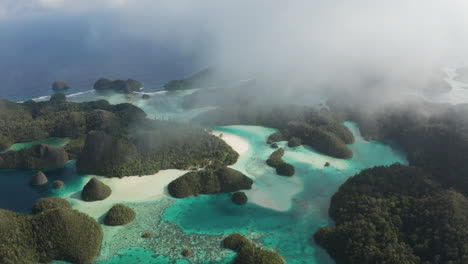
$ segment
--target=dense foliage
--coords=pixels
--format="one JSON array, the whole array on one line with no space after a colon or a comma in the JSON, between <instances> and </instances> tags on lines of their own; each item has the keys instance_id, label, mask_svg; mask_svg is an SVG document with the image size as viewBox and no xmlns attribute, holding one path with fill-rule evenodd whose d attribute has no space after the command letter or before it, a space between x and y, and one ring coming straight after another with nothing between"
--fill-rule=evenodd
<instances>
[{"instance_id":1,"label":"dense foliage","mask_svg":"<svg viewBox=\"0 0 468 264\"><path fill-rule=\"evenodd\" d=\"M164 169L194 169L208 166L215 168L233 164L237 161L238 155L232 148L223 141L201 129L184 124L166 121L147 121L135 125L139 128L129 133L128 137L113 136L103 131L93 132L87 135L85 146L77 162L78 172L85 174L94 174L110 176L116 176L145 175L152 174Z\"/></svg>"},{"instance_id":2,"label":"dense foliage","mask_svg":"<svg viewBox=\"0 0 468 264\"><path fill-rule=\"evenodd\" d=\"M138 91L143 87L143 84L138 81L132 79L122 80L111 80L103 78L100 78L100 79L96 81L93 87L96 91L102 92L111 91L121 93L130 93Z\"/></svg>"},{"instance_id":3,"label":"dense foliage","mask_svg":"<svg viewBox=\"0 0 468 264\"><path fill-rule=\"evenodd\" d=\"M195 118L195 120L208 125L257 125L275 128L280 130L268 138L268 143L293 139L297 142L300 138L301 143L309 146L325 154L339 158L352 158L352 152L346 145L354 142L354 138L351 132L343 124L341 119L327 110L301 106L292 105L288 106L230 106L222 107L206 112Z\"/></svg>"},{"instance_id":4,"label":"dense foliage","mask_svg":"<svg viewBox=\"0 0 468 264\"><path fill-rule=\"evenodd\" d=\"M300 138L296 137L293 137L288 140L288 147L292 147L290 148L301 146L302 144L302 140Z\"/></svg>"},{"instance_id":5,"label":"dense foliage","mask_svg":"<svg viewBox=\"0 0 468 264\"><path fill-rule=\"evenodd\" d=\"M285 176L293 176L295 172L295 168L290 164L285 162L282 158L284 154L284 149L279 149L275 151L269 156L269 157L266 162L268 166L275 168L278 175Z\"/></svg>"},{"instance_id":6,"label":"dense foliage","mask_svg":"<svg viewBox=\"0 0 468 264\"><path fill-rule=\"evenodd\" d=\"M33 205L32 210L33 214L37 214L45 211L48 210L63 208L66 209L71 209L72 207L70 203L66 200L62 198L58 197L49 197L47 198L42 198L40 199Z\"/></svg>"},{"instance_id":7,"label":"dense foliage","mask_svg":"<svg viewBox=\"0 0 468 264\"><path fill-rule=\"evenodd\" d=\"M47 208L43 207L41 212L31 216L0 209L0 263L5 264L15 264L22 263L26 264L43 263L48 263L54 260L61 260L79 264L91 264L100 251L103 235L101 227L94 219L80 212L67 208L62 207L62 203L58 204L58 209L48 203Z\"/></svg>"},{"instance_id":8,"label":"dense foliage","mask_svg":"<svg viewBox=\"0 0 468 264\"><path fill-rule=\"evenodd\" d=\"M466 224L468 220L468 200L462 195L453 190L446 190L432 180L430 175L418 168L396 164L388 167L377 167L365 170L359 174L347 180L333 197L329 211L331 217L336 223L336 227L326 227L319 230L314 236L316 242L323 247L340 263L386 263L405 264L428 263L436 264L441 263L462 264L468 262L468 228Z\"/></svg>"},{"instance_id":9,"label":"dense foliage","mask_svg":"<svg viewBox=\"0 0 468 264\"><path fill-rule=\"evenodd\" d=\"M240 172L230 168L226 167L215 170L208 169L199 171L189 172L168 184L168 190L170 195L177 198L182 198L202 194L211 194L229 192L235 192L244 189L250 189L253 183L252 180Z\"/></svg>"},{"instance_id":10,"label":"dense foliage","mask_svg":"<svg viewBox=\"0 0 468 264\"><path fill-rule=\"evenodd\" d=\"M15 142L26 142L44 139L52 137L71 138L65 149L71 159L77 159L77 168L80 173L110 176L125 176L151 174L155 173L162 169L189 169L209 166L214 167L220 167L232 164L237 160L238 154L223 141L200 128L171 121L160 121L147 119L145 113L139 108L130 104L111 105L106 101L100 101L83 103L61 102L40 102L28 101L22 104L13 103L0 99L0 151L5 149ZM10 168L35 168L40 169L45 166L36 166L38 162L29 162L35 156L31 154L32 149L26 149L16 153L10 151L0 155L0 168L4 164Z\"/></svg>"},{"instance_id":11,"label":"dense foliage","mask_svg":"<svg viewBox=\"0 0 468 264\"><path fill-rule=\"evenodd\" d=\"M378 110L369 111L364 109L360 109L354 105L347 106L338 101L331 105L338 112L344 112L349 119L357 121L360 126L361 132L365 138L389 141L396 144L406 152L410 165L421 167L430 172L433 178L447 188L454 188L466 195L468 194L468 163L466 159L468 155L468 112L468 105L446 105L421 102L395 107L388 107Z\"/></svg>"},{"instance_id":12,"label":"dense foliage","mask_svg":"<svg viewBox=\"0 0 468 264\"><path fill-rule=\"evenodd\" d=\"M112 192L111 188L93 176L83 188L83 189L81 193L82 200L90 202L103 200L110 196Z\"/></svg>"},{"instance_id":13,"label":"dense foliage","mask_svg":"<svg viewBox=\"0 0 468 264\"><path fill-rule=\"evenodd\" d=\"M129 207L122 204L116 204L109 210L104 218L104 224L110 226L126 225L127 224L131 222L135 219L136 215L133 209Z\"/></svg>"},{"instance_id":14,"label":"dense foliage","mask_svg":"<svg viewBox=\"0 0 468 264\"><path fill-rule=\"evenodd\" d=\"M65 102L66 100L66 95L62 93L56 93L52 95L51 94L50 101L53 102L59 103L61 102Z\"/></svg>"},{"instance_id":15,"label":"dense foliage","mask_svg":"<svg viewBox=\"0 0 468 264\"><path fill-rule=\"evenodd\" d=\"M223 247L227 248L237 252L238 254L235 260L234 259L234 264L284 264L285 262L279 254L275 252L263 249L257 246L247 238L240 234L236 233L228 236L223 240Z\"/></svg>"},{"instance_id":16,"label":"dense foliage","mask_svg":"<svg viewBox=\"0 0 468 264\"><path fill-rule=\"evenodd\" d=\"M0 98L0 151L4 150L14 143L35 141L53 137L77 139L85 136L89 131L96 130L103 130L109 133L116 134L124 134L126 129L133 120L140 120L146 117L146 114L139 108L130 104L110 105L107 101L103 100L92 102L81 103L65 102L40 102L28 101L24 103L13 103Z\"/></svg>"},{"instance_id":17,"label":"dense foliage","mask_svg":"<svg viewBox=\"0 0 468 264\"><path fill-rule=\"evenodd\" d=\"M44 144L37 144L29 148L23 149L16 151L11 151L0 153L0 168L5 169L41 169L57 167L62 165L68 161L69 159L68 155L65 150L48 145Z\"/></svg>"},{"instance_id":18,"label":"dense foliage","mask_svg":"<svg viewBox=\"0 0 468 264\"><path fill-rule=\"evenodd\" d=\"M210 86L214 84L214 70L211 68L209 68L197 73L192 76L185 79L176 80L172 80L166 84L164 85L164 89L170 91L183 90L197 88L202 88L206 86Z\"/></svg>"}]
</instances>

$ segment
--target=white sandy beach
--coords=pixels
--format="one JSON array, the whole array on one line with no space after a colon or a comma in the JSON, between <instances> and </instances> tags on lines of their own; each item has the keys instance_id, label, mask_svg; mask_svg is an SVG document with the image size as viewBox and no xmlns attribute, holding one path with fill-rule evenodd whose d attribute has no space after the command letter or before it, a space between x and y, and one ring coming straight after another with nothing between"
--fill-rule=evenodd
<instances>
[{"instance_id":1,"label":"white sandy beach","mask_svg":"<svg viewBox=\"0 0 468 264\"><path fill-rule=\"evenodd\" d=\"M71 194L68 198L72 201L74 208L84 212L97 219L110 209L114 204L124 202L136 202L151 201L166 195L166 188L169 183L186 173L188 171L180 170L163 170L153 175L141 176L142 177L136 176L125 177L121 179L117 178L110 178L95 176L104 183L108 185L112 190L112 194L106 199L102 201L86 202L81 200L81 193L79 192Z\"/></svg>"},{"instance_id":2,"label":"white sandy beach","mask_svg":"<svg viewBox=\"0 0 468 264\"><path fill-rule=\"evenodd\" d=\"M249 199L249 202L256 204L262 207L271 209L277 211L282 211L282 212L290 210L293 204L293 197L303 190L302 180L297 177L286 177L278 176L272 179L271 175L265 175L267 176L257 179L251 190L246 190L245 192Z\"/></svg>"},{"instance_id":3,"label":"white sandy beach","mask_svg":"<svg viewBox=\"0 0 468 264\"><path fill-rule=\"evenodd\" d=\"M164 170L152 175L141 176L132 176L121 178L110 178L95 176L112 189L112 194L106 199L102 201L88 202L82 201L80 192L74 193L67 197L72 201L75 209L82 211L97 219L107 212L114 204L125 202L141 202L154 200L164 196L168 195L166 189L168 184L189 171L177 170L172 170ZM217 131L213 134L218 135L223 133L222 139L228 143L240 156L245 155L248 151L249 147L249 143L245 140L238 136ZM89 180L92 177L88 176Z\"/></svg>"},{"instance_id":4,"label":"white sandy beach","mask_svg":"<svg viewBox=\"0 0 468 264\"><path fill-rule=\"evenodd\" d=\"M239 155L239 160L244 157L247 153L249 149L249 142L241 137L233 134L228 133L221 131L214 130L213 132L212 130L212 134L219 137L219 138L223 140L235 150ZM222 135L221 137L219 136Z\"/></svg>"},{"instance_id":5,"label":"white sandy beach","mask_svg":"<svg viewBox=\"0 0 468 264\"><path fill-rule=\"evenodd\" d=\"M316 168L321 169L325 168L325 163L328 162L330 163L330 167L339 170L344 170L348 168L349 164L347 160L335 158L325 155L318 153L312 151L302 150L300 151L294 151L288 152L288 156L296 161L306 163L311 165Z\"/></svg>"},{"instance_id":6,"label":"white sandy beach","mask_svg":"<svg viewBox=\"0 0 468 264\"><path fill-rule=\"evenodd\" d=\"M274 169L267 167L266 165L256 169L256 175L260 175L262 176L252 177L252 175L247 175L255 180L251 190L244 190L250 202L266 208L278 211L288 211L292 206L294 196L303 190L302 180L297 177L285 177L277 176L271 177L272 171ZM240 154L239 160L233 167L246 173L246 168L236 166L243 159L252 157L247 156L250 147L248 141L239 136L221 131L213 131L214 135L219 136L222 132L222 139Z\"/></svg>"}]
</instances>

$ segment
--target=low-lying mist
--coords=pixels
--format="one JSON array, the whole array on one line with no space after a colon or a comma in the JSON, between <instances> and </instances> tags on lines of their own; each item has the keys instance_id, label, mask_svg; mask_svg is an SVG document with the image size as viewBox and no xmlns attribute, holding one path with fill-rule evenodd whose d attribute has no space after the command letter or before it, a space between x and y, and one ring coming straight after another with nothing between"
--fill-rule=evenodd
<instances>
[{"instance_id":1,"label":"low-lying mist","mask_svg":"<svg viewBox=\"0 0 468 264\"><path fill-rule=\"evenodd\" d=\"M95 75L87 78L103 75L125 76L121 66L130 73L141 72L150 73L165 72L168 79L158 78L160 82L183 76L207 66L218 67L226 75L242 79L260 79L272 84L269 90L291 91L292 95L318 92L356 94L366 99L399 98L411 91L445 86L443 68L463 65L468 54L468 20L465 15L468 10L468 3L459 0L439 1L435 0L383 1L356 0L352 1L299 1L280 3L268 1L176 1L161 0L113 1L52 1L38 0L27 6L25 1L7 1L0 5L3 15L1 30L8 33L1 37L0 54L9 59L1 61L0 67L10 74L2 91L16 88L21 78L33 71L29 65L38 70L50 67L40 85L44 85L53 78L65 79L72 75L66 69L78 72L94 64Z\"/></svg>"}]
</instances>

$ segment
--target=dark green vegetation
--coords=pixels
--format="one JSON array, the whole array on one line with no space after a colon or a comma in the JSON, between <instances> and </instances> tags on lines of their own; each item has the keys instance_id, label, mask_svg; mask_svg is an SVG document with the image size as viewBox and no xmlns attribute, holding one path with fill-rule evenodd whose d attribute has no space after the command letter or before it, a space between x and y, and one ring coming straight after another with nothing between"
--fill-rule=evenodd
<instances>
[{"instance_id":1,"label":"dark green vegetation","mask_svg":"<svg viewBox=\"0 0 468 264\"><path fill-rule=\"evenodd\" d=\"M0 99L0 151L5 150L14 143L35 141L53 137L66 138L71 139L64 151L43 145L15 152L10 151L0 155L0 168L20 168L39 169L60 166L69 159L64 160L66 151L71 159L77 159L77 169L82 174L93 174L118 177L125 176L151 174L155 173L162 169L187 169L205 167L209 165L214 168L234 164L239 155L222 140L209 134L201 128L170 121L147 120L145 113L139 108L130 104L111 105L105 100L83 103L61 102L40 102L28 101L22 104L13 103ZM37 153L46 156L38 156L43 159L34 158ZM57 153L52 156L46 153ZM45 152L40 149L50 150ZM33 150L40 148L38 152Z\"/></svg>"},{"instance_id":2,"label":"dark green vegetation","mask_svg":"<svg viewBox=\"0 0 468 264\"><path fill-rule=\"evenodd\" d=\"M122 204L116 204L108 211L104 219L104 224L110 226L126 225L127 224L131 222L135 219L136 215L133 209L129 207Z\"/></svg>"},{"instance_id":3,"label":"dark green vegetation","mask_svg":"<svg viewBox=\"0 0 468 264\"><path fill-rule=\"evenodd\" d=\"M57 209L71 209L72 207L70 203L66 200L62 198L56 197L49 197L47 198L42 198L37 201L33 206L32 209L33 214L37 214L48 210Z\"/></svg>"},{"instance_id":4,"label":"dark green vegetation","mask_svg":"<svg viewBox=\"0 0 468 264\"><path fill-rule=\"evenodd\" d=\"M300 140L301 144L307 145L325 154L339 158L352 158L352 152L346 145L354 142L354 138L351 132L342 124L344 120L326 110L300 106L290 105L292 106L226 106L203 113L195 119L205 125L257 125L275 128L280 130L267 138L269 143L293 139L296 143Z\"/></svg>"},{"instance_id":5,"label":"dark green vegetation","mask_svg":"<svg viewBox=\"0 0 468 264\"><path fill-rule=\"evenodd\" d=\"M55 91L63 91L67 90L71 88L69 85L69 84L62 80L57 80L59 81L55 81L52 85L52 89Z\"/></svg>"},{"instance_id":6,"label":"dark green vegetation","mask_svg":"<svg viewBox=\"0 0 468 264\"><path fill-rule=\"evenodd\" d=\"M234 264L284 264L285 262L281 256L277 253L272 251L266 250L256 246L256 245L243 235L235 233L228 236L223 240L223 247L227 248L237 252L238 254L235 260L234 259Z\"/></svg>"},{"instance_id":7,"label":"dark green vegetation","mask_svg":"<svg viewBox=\"0 0 468 264\"><path fill-rule=\"evenodd\" d=\"M331 217L336 223L336 227L326 227L319 230L314 236L316 242L323 247L340 263L401 263L405 264L418 263L432 264L444 263L459 264L468 263L468 229L466 225L468 218L468 200L461 194L452 189L445 189L432 179L431 175L419 168L396 164L388 167L378 167L365 170L346 181L332 198L329 213Z\"/></svg>"},{"instance_id":8,"label":"dark green vegetation","mask_svg":"<svg viewBox=\"0 0 468 264\"><path fill-rule=\"evenodd\" d=\"M69 160L68 155L65 150L48 145L44 144L37 144L29 148L24 149L17 151L11 151L5 152L0 154L0 168L7 169L42 169L56 167L61 166Z\"/></svg>"},{"instance_id":9,"label":"dark green vegetation","mask_svg":"<svg viewBox=\"0 0 468 264\"><path fill-rule=\"evenodd\" d=\"M359 123L362 135L367 139L374 140L381 140L394 143L403 149L407 154L407 159L411 165L423 168L430 173L432 178L446 188L453 188L468 196L468 163L466 159L468 155L468 105L458 105L454 106L421 102L415 102L411 104L395 107L387 107L383 109L369 111L358 107L354 105L348 106L340 102L336 102L331 105L338 112L343 111L348 118Z\"/></svg>"},{"instance_id":10,"label":"dark green vegetation","mask_svg":"<svg viewBox=\"0 0 468 264\"><path fill-rule=\"evenodd\" d=\"M28 215L17 213L11 211L0 209L0 263L4 264L33 263L48 263L54 260L61 260L73 263L82 264L91 264L100 251L103 235L101 227L94 219L80 212L70 209L62 202L47 200L49 201L39 201L37 205L40 213L33 215Z\"/></svg>"},{"instance_id":11,"label":"dark green vegetation","mask_svg":"<svg viewBox=\"0 0 468 264\"><path fill-rule=\"evenodd\" d=\"M199 171L189 172L168 184L168 190L170 195L177 198L182 198L202 194L211 194L229 192L235 192L244 189L250 189L253 183L252 180L240 172L230 168L226 167L215 170L208 169Z\"/></svg>"},{"instance_id":12,"label":"dark green vegetation","mask_svg":"<svg viewBox=\"0 0 468 264\"><path fill-rule=\"evenodd\" d=\"M94 174L112 176L147 175L155 173L163 169L191 169L209 166L215 168L230 165L236 162L238 155L232 148L223 141L199 128L189 126L185 124L163 121L145 121L138 124L138 128L127 137L113 136L103 131L99 131L88 134L83 152L79 157L77 164L78 172L85 174Z\"/></svg>"},{"instance_id":13,"label":"dark green vegetation","mask_svg":"<svg viewBox=\"0 0 468 264\"><path fill-rule=\"evenodd\" d=\"M243 205L247 203L248 201L248 199L245 193L243 192L237 192L233 194L232 194L231 198L232 202L239 205Z\"/></svg>"},{"instance_id":14,"label":"dark green vegetation","mask_svg":"<svg viewBox=\"0 0 468 264\"><path fill-rule=\"evenodd\" d=\"M94 177L83 187L82 193L81 191L81 196L84 201L90 201L88 202L103 200L110 196L112 192L111 188Z\"/></svg>"},{"instance_id":15,"label":"dark green vegetation","mask_svg":"<svg viewBox=\"0 0 468 264\"><path fill-rule=\"evenodd\" d=\"M93 88L97 91L102 92L106 92L111 91L119 93L126 93L126 94L138 91L140 91L143 86L143 84L138 81L132 79L122 80L111 80L103 78L97 80L94 85Z\"/></svg>"},{"instance_id":16,"label":"dark green vegetation","mask_svg":"<svg viewBox=\"0 0 468 264\"><path fill-rule=\"evenodd\" d=\"M275 168L278 175L285 176L293 176L295 172L295 168L290 164L285 162L282 158L284 154L285 150L283 149L279 149L275 151L269 156L269 157L266 162L268 166Z\"/></svg>"},{"instance_id":17,"label":"dark green vegetation","mask_svg":"<svg viewBox=\"0 0 468 264\"><path fill-rule=\"evenodd\" d=\"M69 138L76 140L84 137L89 131L96 130L103 130L115 134L123 134L132 120L137 120L145 118L146 114L140 109L130 104L111 105L105 100L83 103L61 102L35 102L31 100L24 103L13 103L0 98L0 142L1 150L4 150L12 144L15 143L35 141L53 137L64 138Z\"/></svg>"},{"instance_id":18,"label":"dark green vegetation","mask_svg":"<svg viewBox=\"0 0 468 264\"><path fill-rule=\"evenodd\" d=\"M62 93L56 93L52 95L51 94L50 101L52 102L57 102L55 103L64 102L66 101L66 95Z\"/></svg>"},{"instance_id":19,"label":"dark green vegetation","mask_svg":"<svg viewBox=\"0 0 468 264\"><path fill-rule=\"evenodd\" d=\"M301 139L296 137L293 137L289 139L288 144L289 147L297 147L301 145L302 145L302 141Z\"/></svg>"},{"instance_id":20,"label":"dark green vegetation","mask_svg":"<svg viewBox=\"0 0 468 264\"><path fill-rule=\"evenodd\" d=\"M215 84L214 73L214 69L209 68L197 73L189 78L177 80L172 80L164 85L164 89L170 91L183 90L197 88L202 88L207 86L211 86Z\"/></svg>"}]
</instances>

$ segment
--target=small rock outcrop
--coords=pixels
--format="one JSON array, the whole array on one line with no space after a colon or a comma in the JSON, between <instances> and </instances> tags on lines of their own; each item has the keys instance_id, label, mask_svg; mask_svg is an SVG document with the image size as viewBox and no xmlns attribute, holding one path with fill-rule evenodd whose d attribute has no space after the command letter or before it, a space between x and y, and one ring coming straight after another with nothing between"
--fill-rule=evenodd
<instances>
[{"instance_id":1,"label":"small rock outcrop","mask_svg":"<svg viewBox=\"0 0 468 264\"><path fill-rule=\"evenodd\" d=\"M250 189L253 183L252 180L240 172L230 168L226 167L214 171L208 170L189 172L168 184L168 190L171 196L178 198L182 198L202 194L211 194L229 192L235 192L244 189Z\"/></svg>"},{"instance_id":2,"label":"small rock outcrop","mask_svg":"<svg viewBox=\"0 0 468 264\"><path fill-rule=\"evenodd\" d=\"M69 84L62 80L57 80L59 81L55 81L52 85L52 90L57 91L63 91L67 90L71 88Z\"/></svg>"},{"instance_id":3,"label":"small rock outcrop","mask_svg":"<svg viewBox=\"0 0 468 264\"><path fill-rule=\"evenodd\" d=\"M193 255L193 250L190 248L185 248L182 252L182 256L187 257L189 257Z\"/></svg>"},{"instance_id":4,"label":"small rock outcrop","mask_svg":"<svg viewBox=\"0 0 468 264\"><path fill-rule=\"evenodd\" d=\"M48 178L46 176L43 172L36 172L30 179L30 185L35 186L43 185L47 183L48 182Z\"/></svg>"},{"instance_id":5,"label":"small rock outcrop","mask_svg":"<svg viewBox=\"0 0 468 264\"><path fill-rule=\"evenodd\" d=\"M293 176L295 173L295 167L290 164L285 162L282 158L285 152L285 150L281 148L273 152L266 161L267 165L276 169L276 173L281 176Z\"/></svg>"},{"instance_id":6,"label":"small rock outcrop","mask_svg":"<svg viewBox=\"0 0 468 264\"><path fill-rule=\"evenodd\" d=\"M53 188L56 189L60 189L64 187L65 185L66 184L62 181L60 180L56 180L58 181L54 181L53 184Z\"/></svg>"},{"instance_id":7,"label":"small rock outcrop","mask_svg":"<svg viewBox=\"0 0 468 264\"><path fill-rule=\"evenodd\" d=\"M266 250L257 246L247 238L240 234L236 233L228 236L223 240L223 246L228 249L230 249L239 253L234 261L234 264L285 264L285 262L281 255L277 253L272 251Z\"/></svg>"},{"instance_id":8,"label":"small rock outcrop","mask_svg":"<svg viewBox=\"0 0 468 264\"><path fill-rule=\"evenodd\" d=\"M142 99L146 99L144 100L149 99L150 99L150 95L146 94L143 94L142 97Z\"/></svg>"},{"instance_id":9,"label":"small rock outcrop","mask_svg":"<svg viewBox=\"0 0 468 264\"><path fill-rule=\"evenodd\" d=\"M98 178L93 177L84 187L82 191L81 196L84 201L90 201L88 202L103 200L110 196L112 191L110 187L105 184L97 179Z\"/></svg>"},{"instance_id":10,"label":"small rock outcrop","mask_svg":"<svg viewBox=\"0 0 468 264\"><path fill-rule=\"evenodd\" d=\"M133 209L129 207L122 204L116 204L109 210L104 219L104 224L110 226L112 226L125 225L130 223L135 219L136 215Z\"/></svg>"},{"instance_id":11,"label":"small rock outcrop","mask_svg":"<svg viewBox=\"0 0 468 264\"><path fill-rule=\"evenodd\" d=\"M45 211L48 210L63 208L66 209L71 209L72 207L70 203L66 200L62 198L58 197L49 197L47 198L42 198L40 199L33 205L32 210L33 214L37 214Z\"/></svg>"},{"instance_id":12,"label":"small rock outcrop","mask_svg":"<svg viewBox=\"0 0 468 264\"><path fill-rule=\"evenodd\" d=\"M279 147L277 143L276 143L274 143L269 146L274 149L280 148Z\"/></svg>"},{"instance_id":13,"label":"small rock outcrop","mask_svg":"<svg viewBox=\"0 0 468 264\"><path fill-rule=\"evenodd\" d=\"M140 236L143 238L150 238L154 235L150 232L145 232Z\"/></svg>"},{"instance_id":14,"label":"small rock outcrop","mask_svg":"<svg viewBox=\"0 0 468 264\"><path fill-rule=\"evenodd\" d=\"M232 202L238 205L243 205L247 203L248 199L245 193L243 192L235 192L231 197Z\"/></svg>"},{"instance_id":15,"label":"small rock outcrop","mask_svg":"<svg viewBox=\"0 0 468 264\"><path fill-rule=\"evenodd\" d=\"M93 88L97 91L103 92L108 91L112 91L120 93L126 93L126 94L138 91L143 87L143 84L138 81L132 79L122 80L111 80L103 78L97 80L94 85Z\"/></svg>"}]
</instances>

